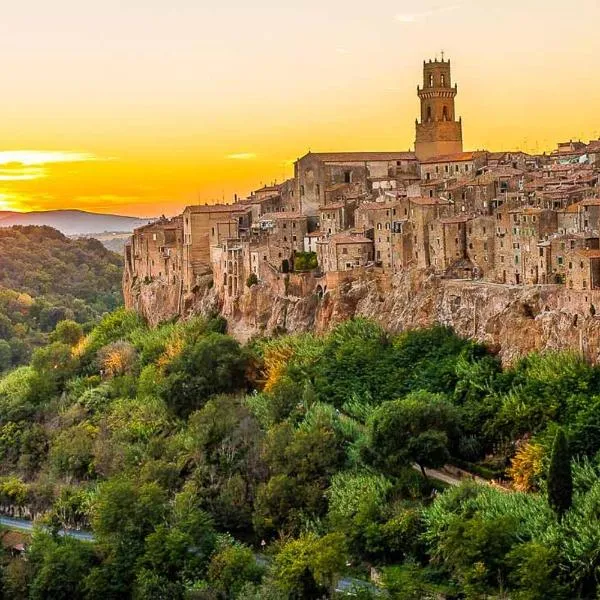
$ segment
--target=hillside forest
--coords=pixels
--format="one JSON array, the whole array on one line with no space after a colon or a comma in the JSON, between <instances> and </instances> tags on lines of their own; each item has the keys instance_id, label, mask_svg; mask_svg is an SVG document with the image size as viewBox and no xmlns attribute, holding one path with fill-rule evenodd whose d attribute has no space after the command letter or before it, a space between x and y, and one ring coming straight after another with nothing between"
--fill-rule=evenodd
<instances>
[{"instance_id":1,"label":"hillside forest","mask_svg":"<svg viewBox=\"0 0 600 600\"><path fill-rule=\"evenodd\" d=\"M101 243L93 239L72 240L50 227L17 226L0 229L0 373L16 366L28 363L33 350L47 344L58 322L71 319L81 325L86 332L106 313L115 309L122 304L121 284L122 272L122 257L105 249Z\"/></svg>"},{"instance_id":2,"label":"hillside forest","mask_svg":"<svg viewBox=\"0 0 600 600\"><path fill-rule=\"evenodd\" d=\"M223 318L198 318L149 329L136 314L119 309L103 317L86 335L74 321L58 321L47 345L34 351L29 365L10 370L0 381L0 507L6 513L35 517L38 524L23 558L5 554L1 566L2 597L14 599L207 599L282 600L338 597L412 599L565 599L598 597L600 569L600 423L600 370L572 353L532 354L505 368L490 350L440 327L391 335L367 320L350 320L321 337L309 334L254 340L242 346L227 334ZM430 474L449 463L481 476L449 488ZM58 535L60 528L81 528L94 534L93 543Z\"/></svg>"}]
</instances>

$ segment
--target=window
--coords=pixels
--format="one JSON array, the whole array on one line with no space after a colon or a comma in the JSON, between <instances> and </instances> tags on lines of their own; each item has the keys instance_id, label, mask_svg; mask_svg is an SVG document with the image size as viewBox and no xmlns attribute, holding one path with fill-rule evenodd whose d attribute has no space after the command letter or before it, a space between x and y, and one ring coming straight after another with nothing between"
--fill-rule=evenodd
<instances>
[{"instance_id":1,"label":"window","mask_svg":"<svg viewBox=\"0 0 600 600\"><path fill-rule=\"evenodd\" d=\"M316 184L316 193L317 197L320 197L320 184Z\"/></svg>"},{"instance_id":2,"label":"window","mask_svg":"<svg viewBox=\"0 0 600 600\"><path fill-rule=\"evenodd\" d=\"M449 121L448 110L447 106L444 106L443 109L443 113L442 117L444 121Z\"/></svg>"},{"instance_id":3,"label":"window","mask_svg":"<svg viewBox=\"0 0 600 600\"><path fill-rule=\"evenodd\" d=\"M432 120L432 111L431 106L428 106L427 109L427 116L426 118L427 122L431 122Z\"/></svg>"},{"instance_id":4,"label":"window","mask_svg":"<svg viewBox=\"0 0 600 600\"><path fill-rule=\"evenodd\" d=\"M215 234L215 230L213 226L212 228L212 234L214 237Z\"/></svg>"},{"instance_id":5,"label":"window","mask_svg":"<svg viewBox=\"0 0 600 600\"><path fill-rule=\"evenodd\" d=\"M539 248L539 256L542 257L544 256L544 250L543 248Z\"/></svg>"},{"instance_id":6,"label":"window","mask_svg":"<svg viewBox=\"0 0 600 600\"><path fill-rule=\"evenodd\" d=\"M519 258L520 257L516 256L514 258L515 265L519 264Z\"/></svg>"},{"instance_id":7,"label":"window","mask_svg":"<svg viewBox=\"0 0 600 600\"><path fill-rule=\"evenodd\" d=\"M347 183L351 183L352 179L352 171L345 171L344 174L344 182Z\"/></svg>"},{"instance_id":8,"label":"window","mask_svg":"<svg viewBox=\"0 0 600 600\"><path fill-rule=\"evenodd\" d=\"M575 248L575 240L570 240L570 248L573 249Z\"/></svg>"},{"instance_id":9,"label":"window","mask_svg":"<svg viewBox=\"0 0 600 600\"><path fill-rule=\"evenodd\" d=\"M561 256L557 257L558 266L559 265L563 265L563 258L564 257Z\"/></svg>"},{"instance_id":10,"label":"window","mask_svg":"<svg viewBox=\"0 0 600 600\"><path fill-rule=\"evenodd\" d=\"M444 87L445 85L445 76L443 73L441 76L441 86Z\"/></svg>"},{"instance_id":11,"label":"window","mask_svg":"<svg viewBox=\"0 0 600 600\"><path fill-rule=\"evenodd\" d=\"M344 254L344 255L348 253L347 249L345 246L342 250L342 254Z\"/></svg>"},{"instance_id":12,"label":"window","mask_svg":"<svg viewBox=\"0 0 600 600\"><path fill-rule=\"evenodd\" d=\"M434 87L434 75L432 74L430 74L429 79L429 87Z\"/></svg>"},{"instance_id":13,"label":"window","mask_svg":"<svg viewBox=\"0 0 600 600\"><path fill-rule=\"evenodd\" d=\"M285 223L283 223L282 226L283 229L286 229L287 228L287 224Z\"/></svg>"},{"instance_id":14,"label":"window","mask_svg":"<svg viewBox=\"0 0 600 600\"><path fill-rule=\"evenodd\" d=\"M300 196L304 196L305 194L305 189L304 185L301 185L300 188Z\"/></svg>"}]
</instances>

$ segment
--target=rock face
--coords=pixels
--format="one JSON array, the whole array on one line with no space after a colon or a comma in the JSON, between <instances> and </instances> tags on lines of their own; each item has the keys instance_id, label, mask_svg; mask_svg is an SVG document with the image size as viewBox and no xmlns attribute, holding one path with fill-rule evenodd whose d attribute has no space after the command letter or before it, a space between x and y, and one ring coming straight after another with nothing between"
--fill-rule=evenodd
<instances>
[{"instance_id":1,"label":"rock face","mask_svg":"<svg viewBox=\"0 0 600 600\"><path fill-rule=\"evenodd\" d=\"M327 275L319 278L309 274L273 275L271 279L246 289L238 299L228 299L208 284L192 297L181 299L176 289L159 281L148 284L125 285L126 306L139 311L152 325L180 315L220 313L227 318L231 334L243 341L257 335L267 335L279 332L324 332L339 323L355 316L363 316L375 320L391 332L437 324L452 326L459 335L472 338L497 349L505 362L511 362L519 356L535 350L566 349L581 351L593 362L598 362L600 350L600 291L574 292L562 286L511 286L459 280L442 280L421 271L410 271L394 276L384 275L373 270Z\"/></svg>"}]
</instances>

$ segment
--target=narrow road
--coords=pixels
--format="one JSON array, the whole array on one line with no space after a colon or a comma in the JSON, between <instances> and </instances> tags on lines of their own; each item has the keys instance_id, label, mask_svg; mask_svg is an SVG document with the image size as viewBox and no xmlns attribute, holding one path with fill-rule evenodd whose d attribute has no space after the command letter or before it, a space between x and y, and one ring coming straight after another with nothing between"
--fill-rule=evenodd
<instances>
[{"instance_id":1,"label":"narrow road","mask_svg":"<svg viewBox=\"0 0 600 600\"><path fill-rule=\"evenodd\" d=\"M34 529L34 523L30 520L12 517L0 516L0 525L9 529L31 533ZM91 532L81 530L61 529L58 533L62 536L72 537L81 541L94 542L95 538Z\"/></svg>"},{"instance_id":2,"label":"narrow road","mask_svg":"<svg viewBox=\"0 0 600 600\"><path fill-rule=\"evenodd\" d=\"M505 492L510 491L508 488L468 472L448 465L441 470L439 469L425 469L426 477L440 481L452 486L460 486L464 481L470 481L482 485L495 487L495 488ZM419 465L413 465L413 468L421 472Z\"/></svg>"}]
</instances>

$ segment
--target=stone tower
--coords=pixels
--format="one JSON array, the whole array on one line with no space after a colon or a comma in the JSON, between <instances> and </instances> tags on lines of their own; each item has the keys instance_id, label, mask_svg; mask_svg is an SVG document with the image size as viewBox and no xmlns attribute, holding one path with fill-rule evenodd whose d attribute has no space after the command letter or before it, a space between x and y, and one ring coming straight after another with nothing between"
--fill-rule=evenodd
<instances>
[{"instance_id":1,"label":"stone tower","mask_svg":"<svg viewBox=\"0 0 600 600\"><path fill-rule=\"evenodd\" d=\"M418 160L425 160L435 156L459 153L463 151L462 134L462 119L456 120L455 113L455 98L457 94L457 86L452 87L450 60L440 60L424 62L424 73L423 88L417 87L417 92L421 102L421 120L416 122L416 135L415 150Z\"/></svg>"}]
</instances>

